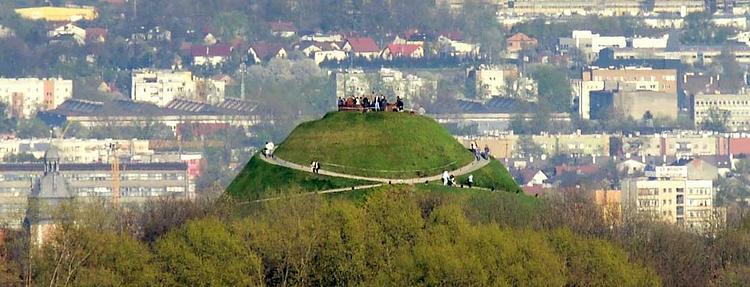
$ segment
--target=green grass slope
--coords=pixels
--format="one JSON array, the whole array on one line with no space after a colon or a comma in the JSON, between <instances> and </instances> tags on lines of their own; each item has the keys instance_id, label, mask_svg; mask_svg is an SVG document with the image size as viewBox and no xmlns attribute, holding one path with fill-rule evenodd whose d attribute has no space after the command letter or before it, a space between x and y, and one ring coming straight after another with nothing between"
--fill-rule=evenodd
<instances>
[{"instance_id":1,"label":"green grass slope","mask_svg":"<svg viewBox=\"0 0 750 287\"><path fill-rule=\"evenodd\" d=\"M318 120L304 123L298 126L278 148L275 154L280 158L300 164L306 165L315 160L321 162L323 169L342 173L372 177L393 178L410 178L438 174L445 170L454 170L471 162L473 158L470 152L454 139L446 129L430 118L413 114L388 112L371 113L333 112Z\"/></svg>"},{"instance_id":2,"label":"green grass slope","mask_svg":"<svg viewBox=\"0 0 750 287\"><path fill-rule=\"evenodd\" d=\"M492 159L490 163L484 167L472 173L474 177L474 186L494 189L499 191L518 192L522 192L520 188L504 165L495 159ZM469 174L457 177L458 184L467 184Z\"/></svg>"},{"instance_id":3,"label":"green grass slope","mask_svg":"<svg viewBox=\"0 0 750 287\"><path fill-rule=\"evenodd\" d=\"M292 191L309 192L331 189L355 186L368 184L371 182L350 179L331 177L304 172L270 164L262 160L259 155L255 155L227 188L227 193L238 200L252 200L264 198L271 196L276 192L288 192Z\"/></svg>"}]
</instances>

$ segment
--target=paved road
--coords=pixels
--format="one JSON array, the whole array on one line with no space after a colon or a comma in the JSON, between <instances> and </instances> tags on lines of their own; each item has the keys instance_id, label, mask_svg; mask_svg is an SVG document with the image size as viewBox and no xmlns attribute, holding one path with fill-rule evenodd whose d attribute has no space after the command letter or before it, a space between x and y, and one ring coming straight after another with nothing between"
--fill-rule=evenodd
<instances>
[{"instance_id":1,"label":"paved road","mask_svg":"<svg viewBox=\"0 0 750 287\"><path fill-rule=\"evenodd\" d=\"M394 184L414 184L423 183L426 181L434 181L441 180L443 173L433 176L405 179L399 179L379 178L359 176L334 172L320 169L319 174L329 176L367 181ZM265 162L276 165L310 173L312 172L309 166L305 166L294 163L275 157L271 158L267 157L261 157ZM489 164L489 160L479 159L481 160L475 160L471 163L456 170L448 172L456 177L473 172Z\"/></svg>"}]
</instances>

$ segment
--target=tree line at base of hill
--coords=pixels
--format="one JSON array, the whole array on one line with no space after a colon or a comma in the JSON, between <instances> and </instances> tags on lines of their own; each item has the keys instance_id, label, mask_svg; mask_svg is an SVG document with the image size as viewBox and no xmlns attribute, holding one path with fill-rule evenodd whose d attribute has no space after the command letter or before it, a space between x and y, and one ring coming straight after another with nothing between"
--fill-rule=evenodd
<instances>
[{"instance_id":1,"label":"tree line at base of hill","mask_svg":"<svg viewBox=\"0 0 750 287\"><path fill-rule=\"evenodd\" d=\"M710 238L691 234L673 227L648 221L612 226L595 206L589 204L581 197L535 199L512 193L492 193L460 194L419 192L407 187L393 187L370 194L363 203L312 197L281 200L239 208L230 200L222 199L210 204L168 201L154 202L137 211L112 212L102 205L71 205L61 209L66 218L43 247L31 246L23 233L8 234L0 252L0 282L4 285L97 285L107 281L114 286L187 285L191 286L324 285L400 285L629 286L747 284L750 259L750 231L746 228L719 232Z\"/></svg>"}]
</instances>

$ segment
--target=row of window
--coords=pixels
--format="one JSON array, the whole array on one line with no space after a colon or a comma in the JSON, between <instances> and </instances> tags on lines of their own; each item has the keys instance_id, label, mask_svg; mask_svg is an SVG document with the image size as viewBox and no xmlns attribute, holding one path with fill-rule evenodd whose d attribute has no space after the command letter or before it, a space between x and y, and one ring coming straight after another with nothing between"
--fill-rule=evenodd
<instances>
[{"instance_id":1,"label":"row of window","mask_svg":"<svg viewBox=\"0 0 750 287\"><path fill-rule=\"evenodd\" d=\"M695 105L698 106L708 105L709 106L715 106L719 105L726 106L728 105L737 106L739 105L746 106L750 105L750 101L746 100L697 100L699 101L695 101Z\"/></svg>"}]
</instances>

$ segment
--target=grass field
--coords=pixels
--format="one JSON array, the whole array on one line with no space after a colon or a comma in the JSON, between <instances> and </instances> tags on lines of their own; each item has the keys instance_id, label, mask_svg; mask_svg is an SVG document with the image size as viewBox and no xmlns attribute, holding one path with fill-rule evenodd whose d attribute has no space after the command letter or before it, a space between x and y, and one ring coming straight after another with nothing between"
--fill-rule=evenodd
<instances>
[{"instance_id":1,"label":"grass field","mask_svg":"<svg viewBox=\"0 0 750 287\"><path fill-rule=\"evenodd\" d=\"M258 157L261 155L255 155L248 163L227 189L227 193L231 195L237 200L254 200L269 197L281 193L297 192L296 193L317 191L338 188L369 184L371 182L349 179L332 177L314 174L295 170L270 164Z\"/></svg>"},{"instance_id":2,"label":"grass field","mask_svg":"<svg viewBox=\"0 0 750 287\"><path fill-rule=\"evenodd\" d=\"M322 119L301 124L290 135L277 149L276 155L286 160L305 165L313 161L320 161L323 169L342 173L372 177L395 178L408 178L438 174L445 170L453 170L472 162L472 154L453 138L446 129L432 119L422 116L405 113L384 112L374 113L334 112L328 114Z\"/></svg>"},{"instance_id":3,"label":"grass field","mask_svg":"<svg viewBox=\"0 0 750 287\"><path fill-rule=\"evenodd\" d=\"M474 184L475 186L511 192L521 191L519 187L505 166L496 159L492 159L490 163L484 167L472 173L474 177ZM468 179L468 173L467 175L459 176L457 180L459 184L466 184Z\"/></svg>"}]
</instances>

